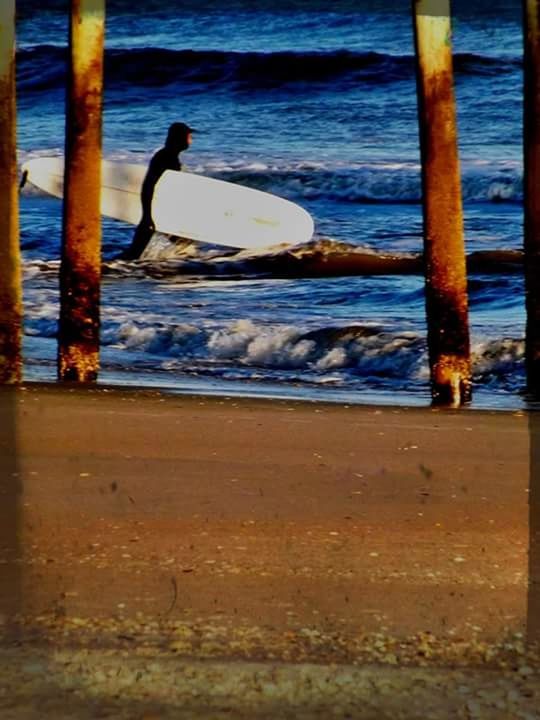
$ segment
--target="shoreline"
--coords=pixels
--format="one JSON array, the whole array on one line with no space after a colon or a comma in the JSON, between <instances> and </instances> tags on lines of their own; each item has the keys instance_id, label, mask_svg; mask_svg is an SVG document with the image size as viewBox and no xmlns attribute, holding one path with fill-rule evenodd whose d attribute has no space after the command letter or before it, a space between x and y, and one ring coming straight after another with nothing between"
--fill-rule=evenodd
<instances>
[{"instance_id":1,"label":"shoreline","mask_svg":"<svg viewBox=\"0 0 540 720\"><path fill-rule=\"evenodd\" d=\"M222 382L217 383L202 381L177 387L163 383L140 383L137 373L128 372L125 377L115 371L106 370L99 374L106 379L99 379L96 384L87 386L83 390L154 393L175 397L227 398L244 399L248 401L295 402L310 404L323 404L375 408L415 408L423 410L437 409L432 406L428 383L424 391L403 391L399 392L385 391L350 392L347 400L347 390L334 390L327 387L317 389L318 395L309 395L290 387L264 382L256 383L249 381L229 381L230 387ZM462 412L491 412L526 413L540 411L540 402L527 400L519 394L497 394L495 401L489 402L487 390L473 395L473 401L455 410ZM35 376L26 370L21 387L33 387L45 390L57 388L71 389L70 384ZM454 409L441 407L440 410L447 412ZM283 392L283 387L292 392Z\"/></svg>"}]
</instances>

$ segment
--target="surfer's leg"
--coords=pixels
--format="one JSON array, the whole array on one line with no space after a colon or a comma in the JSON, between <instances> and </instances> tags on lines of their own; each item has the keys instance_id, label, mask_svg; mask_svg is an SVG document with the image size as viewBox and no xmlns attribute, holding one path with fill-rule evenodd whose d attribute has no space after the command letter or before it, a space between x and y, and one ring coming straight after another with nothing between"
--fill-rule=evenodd
<instances>
[{"instance_id":1,"label":"surfer's leg","mask_svg":"<svg viewBox=\"0 0 540 720\"><path fill-rule=\"evenodd\" d=\"M150 240L154 232L153 226L140 224L136 229L130 246L119 254L118 259L129 260L138 259L144 251Z\"/></svg>"}]
</instances>

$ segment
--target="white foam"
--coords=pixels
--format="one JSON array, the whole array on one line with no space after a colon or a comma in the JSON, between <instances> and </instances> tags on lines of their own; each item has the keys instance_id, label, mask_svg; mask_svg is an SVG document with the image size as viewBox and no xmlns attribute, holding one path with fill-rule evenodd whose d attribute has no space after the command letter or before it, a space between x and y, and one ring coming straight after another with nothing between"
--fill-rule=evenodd
<instances>
[{"instance_id":1,"label":"white foam","mask_svg":"<svg viewBox=\"0 0 540 720\"><path fill-rule=\"evenodd\" d=\"M255 158L246 157L230 161L217 157L197 157L195 149L184 166L184 170L250 186L299 201L316 199L322 197L354 202L365 200L384 202L419 202L421 193L420 166L418 162L408 160L356 162L346 163L342 161L320 161L316 159L261 161ZM493 161L473 158L461 160L463 199L471 201L514 201L522 198L522 162L509 160ZM105 154L106 159L122 162L128 162L147 166L152 153L114 151ZM63 149L54 147L30 152L20 151L18 155L20 164L35 157L62 155Z\"/></svg>"},{"instance_id":2,"label":"white foam","mask_svg":"<svg viewBox=\"0 0 540 720\"><path fill-rule=\"evenodd\" d=\"M506 374L513 374L524 361L525 351L525 343L524 339L505 338L498 338L482 341L474 344L472 350L472 358L475 375L482 376Z\"/></svg>"},{"instance_id":3,"label":"white foam","mask_svg":"<svg viewBox=\"0 0 540 720\"><path fill-rule=\"evenodd\" d=\"M319 371L326 371L332 369L345 367L348 362L348 355L344 348L334 348L323 356L315 365L315 368Z\"/></svg>"}]
</instances>

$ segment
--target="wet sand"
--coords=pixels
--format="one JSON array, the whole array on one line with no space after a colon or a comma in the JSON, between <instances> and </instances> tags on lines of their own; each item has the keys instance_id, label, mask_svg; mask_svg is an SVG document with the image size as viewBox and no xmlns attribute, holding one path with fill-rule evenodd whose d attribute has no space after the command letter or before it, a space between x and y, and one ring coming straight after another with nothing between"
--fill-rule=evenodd
<instances>
[{"instance_id":1,"label":"wet sand","mask_svg":"<svg viewBox=\"0 0 540 720\"><path fill-rule=\"evenodd\" d=\"M508 717L508 693L518 710L535 714L539 661L535 646L540 624L538 518L540 463L540 419L521 412L452 411L162 395L158 393L29 386L0 392L2 504L1 508L0 607L4 620L1 665L43 683L43 671L64 699L65 717L71 717L67 696L75 703L72 717L81 717L77 698L89 698L116 717L142 717L156 707L157 717L200 715L203 700L218 713L263 717L325 713L337 706L341 717L425 717L413 702L391 706L392 687L413 693L422 688L420 705L439 718L449 706L439 689L445 677L457 716L471 717L488 702L458 691L468 676L475 694L502 687L487 717ZM291 696L254 690L262 705L242 704L260 676L277 691L284 683L271 680L271 668L288 673ZM122 693L113 693L110 675L96 676L96 652L127 669ZM215 706L213 673L239 678L246 695L223 692ZM33 717L30 699L0 688L0 697L13 696L9 717ZM299 702L307 678L309 687L327 687L327 696ZM178 668L192 667L194 685L178 683ZM152 695L173 674L167 697ZM199 705L186 704L185 694L196 690ZM364 680L380 704L368 704ZM379 692L377 678L387 678L388 692ZM358 705L331 701L336 692ZM55 693L40 686L43 699Z\"/></svg>"}]
</instances>

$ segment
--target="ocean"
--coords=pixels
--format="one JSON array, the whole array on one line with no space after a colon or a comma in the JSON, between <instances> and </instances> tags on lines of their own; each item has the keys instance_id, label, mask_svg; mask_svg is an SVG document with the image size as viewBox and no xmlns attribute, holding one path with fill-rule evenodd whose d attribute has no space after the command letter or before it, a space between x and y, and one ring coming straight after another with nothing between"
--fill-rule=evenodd
<instances>
[{"instance_id":1,"label":"ocean","mask_svg":"<svg viewBox=\"0 0 540 720\"><path fill-rule=\"evenodd\" d=\"M262 396L361 403L430 404L425 322L418 127L411 3L388 0L228 0L147 0L143 3L109 0L107 10L103 150L105 158L144 164L163 143L169 123L182 120L200 130L182 160L184 169L275 193L303 206L315 219L315 234L310 244L249 254L155 237L142 260L130 263L112 259L130 243L133 227L104 217L101 360L100 383L188 392ZM517 251L522 247L522 20L519 0L453 0L453 43L466 244L471 261L469 293L474 382L472 407L516 408L524 407L524 285ZM62 0L17 0L18 159L63 154L68 4ZM24 280L24 378L31 381L55 381L61 215L61 202L27 187L21 195L20 209Z\"/></svg>"}]
</instances>

